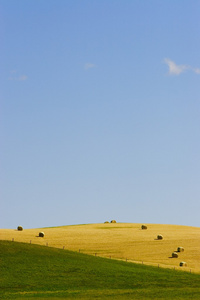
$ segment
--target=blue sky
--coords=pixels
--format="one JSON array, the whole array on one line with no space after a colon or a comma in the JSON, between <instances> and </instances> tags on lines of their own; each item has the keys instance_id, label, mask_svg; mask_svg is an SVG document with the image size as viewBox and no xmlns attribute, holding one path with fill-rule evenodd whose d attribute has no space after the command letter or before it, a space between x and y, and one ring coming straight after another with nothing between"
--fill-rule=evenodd
<instances>
[{"instance_id":1,"label":"blue sky","mask_svg":"<svg viewBox=\"0 0 200 300\"><path fill-rule=\"evenodd\" d=\"M200 206L200 141L199 137L200 121L200 21L199 16L200 4L198 0L166 1L154 0L112 1L48 0L44 1L22 0L0 0L0 34L1 38L0 53L1 68L0 117L1 193L0 228L15 228L20 224L26 228L31 228L73 224L96 223L114 219L120 222L174 224L200 226L199 216Z\"/></svg>"}]
</instances>

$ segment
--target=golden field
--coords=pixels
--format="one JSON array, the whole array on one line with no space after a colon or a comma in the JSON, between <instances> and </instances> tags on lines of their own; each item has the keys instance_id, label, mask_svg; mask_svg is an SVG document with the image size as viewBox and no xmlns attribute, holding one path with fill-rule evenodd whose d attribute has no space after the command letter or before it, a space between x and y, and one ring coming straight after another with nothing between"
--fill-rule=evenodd
<instances>
[{"instance_id":1,"label":"golden field","mask_svg":"<svg viewBox=\"0 0 200 300\"><path fill-rule=\"evenodd\" d=\"M23 242L37 244L52 247L62 248L74 251L115 259L120 259L140 263L159 266L160 267L167 267L194 272L200 272L200 228L196 227L173 225L147 224L148 230L141 230L141 224L127 223L112 223L104 224L100 224L75 225L50 228L24 229L22 232L15 229L0 229L0 240L13 240L19 242ZM176 251L178 247L184 247L184 252L178 253L179 258L172 258L172 252ZM180 261L186 261L187 267L179 267ZM163 235L163 240L157 240L157 234ZM42 238L38 236L41 230L46 235Z\"/></svg>"}]
</instances>

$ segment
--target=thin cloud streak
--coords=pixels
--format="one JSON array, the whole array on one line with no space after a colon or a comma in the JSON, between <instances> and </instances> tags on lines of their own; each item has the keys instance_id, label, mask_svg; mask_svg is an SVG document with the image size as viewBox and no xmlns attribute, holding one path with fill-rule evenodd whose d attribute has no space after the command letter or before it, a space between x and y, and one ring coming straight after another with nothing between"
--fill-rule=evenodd
<instances>
[{"instance_id":1,"label":"thin cloud streak","mask_svg":"<svg viewBox=\"0 0 200 300\"><path fill-rule=\"evenodd\" d=\"M93 68L97 67L96 66L95 64L89 63L85 63L84 68L86 70Z\"/></svg>"},{"instance_id":2,"label":"thin cloud streak","mask_svg":"<svg viewBox=\"0 0 200 300\"><path fill-rule=\"evenodd\" d=\"M178 65L173 61L171 59L165 58L164 61L167 65L169 69L169 74L172 75L177 75L177 76L184 72L188 70L190 70L196 73L196 74L200 74L200 69L198 68L194 68L189 65Z\"/></svg>"},{"instance_id":3,"label":"thin cloud streak","mask_svg":"<svg viewBox=\"0 0 200 300\"><path fill-rule=\"evenodd\" d=\"M169 70L169 74L172 75L179 75L189 68L187 65L178 65L174 62L171 60L167 58L163 61L168 65Z\"/></svg>"},{"instance_id":4,"label":"thin cloud streak","mask_svg":"<svg viewBox=\"0 0 200 300\"><path fill-rule=\"evenodd\" d=\"M10 70L11 76L11 77L8 78L8 80L20 81L24 81L28 79L28 76L27 75L23 75L13 76L13 75L17 73L17 71L16 70L12 70L11 72Z\"/></svg>"},{"instance_id":5,"label":"thin cloud streak","mask_svg":"<svg viewBox=\"0 0 200 300\"><path fill-rule=\"evenodd\" d=\"M28 79L29 78L25 75L20 76L18 77L18 81L24 81Z\"/></svg>"},{"instance_id":6,"label":"thin cloud streak","mask_svg":"<svg viewBox=\"0 0 200 300\"><path fill-rule=\"evenodd\" d=\"M199 68L195 68L194 71L195 73L200 74L200 69Z\"/></svg>"}]
</instances>

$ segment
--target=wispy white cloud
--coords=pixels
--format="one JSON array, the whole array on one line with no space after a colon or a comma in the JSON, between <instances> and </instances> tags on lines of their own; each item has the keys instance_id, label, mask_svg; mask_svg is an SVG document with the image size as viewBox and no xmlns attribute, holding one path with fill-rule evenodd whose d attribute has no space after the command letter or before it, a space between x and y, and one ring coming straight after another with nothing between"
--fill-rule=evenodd
<instances>
[{"instance_id":1,"label":"wispy white cloud","mask_svg":"<svg viewBox=\"0 0 200 300\"><path fill-rule=\"evenodd\" d=\"M95 64L91 63L85 63L84 68L86 70L93 68L97 67L96 66Z\"/></svg>"},{"instance_id":2,"label":"wispy white cloud","mask_svg":"<svg viewBox=\"0 0 200 300\"><path fill-rule=\"evenodd\" d=\"M167 58L163 61L168 65L169 70L169 74L172 75L178 75L182 73L187 69L188 69L188 66L186 65L177 65L176 63L171 60Z\"/></svg>"},{"instance_id":3,"label":"wispy white cloud","mask_svg":"<svg viewBox=\"0 0 200 300\"><path fill-rule=\"evenodd\" d=\"M17 72L16 70L11 70L10 73L13 74Z\"/></svg>"},{"instance_id":4,"label":"wispy white cloud","mask_svg":"<svg viewBox=\"0 0 200 300\"><path fill-rule=\"evenodd\" d=\"M172 75L179 75L184 72L188 70L191 70L197 74L200 74L200 69L198 68L194 68L189 65L178 65L173 61L171 59L165 58L164 61L168 66L169 70L169 74Z\"/></svg>"},{"instance_id":5,"label":"wispy white cloud","mask_svg":"<svg viewBox=\"0 0 200 300\"><path fill-rule=\"evenodd\" d=\"M198 74L200 74L200 68L197 68L193 69L194 72Z\"/></svg>"},{"instance_id":6,"label":"wispy white cloud","mask_svg":"<svg viewBox=\"0 0 200 300\"><path fill-rule=\"evenodd\" d=\"M27 75L19 75L15 74L18 72L15 70L11 70L13 71L10 71L11 76L7 79L11 80L20 81L24 81L28 79Z\"/></svg>"},{"instance_id":7,"label":"wispy white cloud","mask_svg":"<svg viewBox=\"0 0 200 300\"><path fill-rule=\"evenodd\" d=\"M16 79L19 81L24 81L28 79L27 75L23 75L21 76L20 76Z\"/></svg>"}]
</instances>

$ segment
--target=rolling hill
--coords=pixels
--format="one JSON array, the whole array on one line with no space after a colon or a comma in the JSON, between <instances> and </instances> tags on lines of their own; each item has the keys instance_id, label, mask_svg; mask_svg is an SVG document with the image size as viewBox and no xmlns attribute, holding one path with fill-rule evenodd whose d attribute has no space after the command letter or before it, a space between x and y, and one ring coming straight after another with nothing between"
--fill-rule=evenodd
<instances>
[{"instance_id":1,"label":"rolling hill","mask_svg":"<svg viewBox=\"0 0 200 300\"><path fill-rule=\"evenodd\" d=\"M117 300L128 299L176 299L200 299L200 275L161 268L102 258L60 249L24 243L7 241L0 241L0 299L47 299L81 299L85 300L92 299L113 299Z\"/></svg>"},{"instance_id":2,"label":"rolling hill","mask_svg":"<svg viewBox=\"0 0 200 300\"><path fill-rule=\"evenodd\" d=\"M92 224L54 227L50 228L26 229L19 231L15 229L0 229L0 240L16 241L35 244L75 251L87 254L132 262L142 263L148 265L172 268L200 273L200 228L194 227L173 225L147 224L147 230L141 230L141 224L127 223L112 223L102 224ZM178 258L172 258L172 254L179 247L184 247L184 252L178 253ZM38 237L39 231L43 231L46 235L42 238ZM162 234L164 240L157 240L157 234ZM179 267L181 261L187 262L187 266Z\"/></svg>"}]
</instances>

